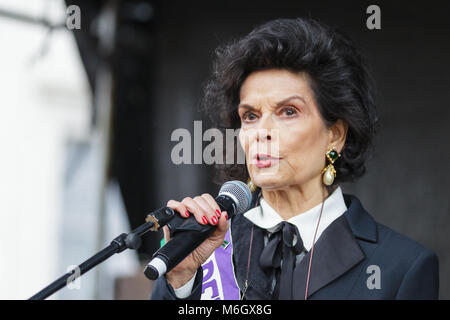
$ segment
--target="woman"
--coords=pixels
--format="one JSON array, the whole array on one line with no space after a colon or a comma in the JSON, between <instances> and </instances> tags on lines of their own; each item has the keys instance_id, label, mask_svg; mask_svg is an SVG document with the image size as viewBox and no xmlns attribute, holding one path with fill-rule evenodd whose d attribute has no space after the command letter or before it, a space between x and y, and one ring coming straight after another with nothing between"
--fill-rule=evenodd
<instances>
[{"instance_id":1,"label":"woman","mask_svg":"<svg viewBox=\"0 0 450 320\"><path fill-rule=\"evenodd\" d=\"M210 194L186 198L181 201L170 200L167 205L186 217L193 213L199 223L217 225L214 234L177 266L156 282L152 294L152 299L236 299L436 299L438 295L438 259L432 251L374 221L355 196L343 194L338 183L353 180L363 175L377 125L371 80L361 55L351 40L339 33L311 19L280 19L262 25L243 38L218 50L213 75L206 87L204 104L218 128L240 128L239 141L245 153L246 164L223 167L224 180L238 179L249 183L253 192L253 208L243 215L234 217L229 225L226 212L222 212ZM224 269L218 258L229 254L231 268Z\"/></svg>"}]
</instances>

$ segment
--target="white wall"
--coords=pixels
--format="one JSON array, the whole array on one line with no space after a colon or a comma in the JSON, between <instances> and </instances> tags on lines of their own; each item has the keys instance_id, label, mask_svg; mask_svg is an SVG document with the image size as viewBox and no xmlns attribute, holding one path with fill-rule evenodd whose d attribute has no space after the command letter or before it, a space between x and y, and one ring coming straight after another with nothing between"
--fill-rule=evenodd
<instances>
[{"instance_id":1,"label":"white wall","mask_svg":"<svg viewBox=\"0 0 450 320\"><path fill-rule=\"evenodd\" d=\"M67 155L70 145L69 141L83 142L95 151L89 132L90 112L90 94L86 77L73 36L67 29L53 32L46 55L39 57L47 31L42 27L8 19L0 16L0 235L0 299L26 299L66 272L62 266L81 263L95 252L95 224L89 224L89 217L95 221L95 203L88 203L89 210L83 211L84 217L72 204L76 203L64 182ZM65 20L65 9L63 1L25 0L0 0L0 8L60 22ZM128 231L123 209L111 219L121 223L116 229L122 229L119 233ZM85 186L92 185L93 175L78 172L75 180ZM85 289L81 288L78 298L92 298L92 285L86 282ZM78 190L79 199L96 202L81 190L83 185ZM88 241L75 242L76 235ZM73 297L67 293L60 293L60 297Z\"/></svg>"}]
</instances>

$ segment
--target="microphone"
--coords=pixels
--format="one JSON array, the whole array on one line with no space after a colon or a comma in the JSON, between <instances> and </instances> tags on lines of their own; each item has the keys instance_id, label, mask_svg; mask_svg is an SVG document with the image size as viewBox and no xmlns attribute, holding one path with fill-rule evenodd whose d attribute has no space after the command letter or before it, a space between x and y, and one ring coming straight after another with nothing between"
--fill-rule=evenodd
<instances>
[{"instance_id":1,"label":"microphone","mask_svg":"<svg viewBox=\"0 0 450 320\"><path fill-rule=\"evenodd\" d=\"M212 234L217 227L210 225L200 225L191 214L189 218L183 218L176 214L166 223L171 233L171 240L154 253L151 260L145 268L144 273L149 280L155 280L172 269L178 264ZM227 211L229 220L235 215L241 214L249 210L252 198L250 189L246 184L240 181L228 181L222 185L218 195L215 200L222 211Z\"/></svg>"}]
</instances>

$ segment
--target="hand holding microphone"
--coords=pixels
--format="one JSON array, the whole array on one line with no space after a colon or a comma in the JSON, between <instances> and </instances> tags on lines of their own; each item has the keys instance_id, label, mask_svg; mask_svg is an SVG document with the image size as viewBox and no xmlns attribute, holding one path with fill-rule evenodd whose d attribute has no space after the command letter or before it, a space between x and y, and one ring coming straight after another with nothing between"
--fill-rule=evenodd
<instances>
[{"instance_id":1,"label":"hand holding microphone","mask_svg":"<svg viewBox=\"0 0 450 320\"><path fill-rule=\"evenodd\" d=\"M155 253L144 272L147 277L154 280L168 272L166 278L173 288L179 288L192 278L196 271L223 242L228 226L227 220L236 214L242 214L249 209L251 202L251 193L247 185L240 181L230 181L223 185L215 199L210 194L203 194L194 198L186 197L181 202L173 200L168 201L167 206L177 212L176 216L168 222L164 228L164 233L166 244Z\"/></svg>"},{"instance_id":2,"label":"hand holding microphone","mask_svg":"<svg viewBox=\"0 0 450 320\"><path fill-rule=\"evenodd\" d=\"M211 236L207 239L180 263L166 274L166 278L173 288L179 288L192 278L196 271L223 242L226 233L228 229L228 213L225 211L221 212L220 208L214 199L210 194L205 194L193 198L187 197L180 202L171 200L166 205L179 213L182 218L188 218L190 213L194 215L196 222L202 225L211 225L216 227ZM170 242L170 230L166 225L163 230L166 243Z\"/></svg>"}]
</instances>

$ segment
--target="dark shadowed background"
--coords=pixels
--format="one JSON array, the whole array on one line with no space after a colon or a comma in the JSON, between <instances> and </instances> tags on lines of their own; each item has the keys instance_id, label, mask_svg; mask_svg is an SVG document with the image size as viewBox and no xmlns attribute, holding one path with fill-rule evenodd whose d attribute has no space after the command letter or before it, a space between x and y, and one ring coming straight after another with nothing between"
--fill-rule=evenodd
<instances>
[{"instance_id":1,"label":"dark shadowed background","mask_svg":"<svg viewBox=\"0 0 450 320\"><path fill-rule=\"evenodd\" d=\"M344 192L357 195L367 210L380 222L434 250L438 254L440 265L440 298L450 299L450 241L448 237L450 230L450 196L448 184L450 173L447 166L449 160L450 118L450 38L449 5L443 7L441 2L371 1L314 1L198 1L194 2L172 1L155 4L154 27L151 40L154 44L153 68L149 70L154 80L150 92L152 104L148 111L148 119L140 130L147 130L148 135L132 138L147 140L143 144L148 152L148 159L143 166L153 168L147 179L149 189L130 192L142 194L150 208L164 205L167 199L180 199L205 192L216 193L219 187L211 183L213 174L211 165L173 165L170 158L171 150L176 143L170 141L170 134L177 128L186 128L193 132L193 120L206 120L205 115L195 112L202 95L201 86L210 71L213 50L218 45L245 34L257 25L271 19L308 16L339 28L358 42L369 60L377 86L377 97L381 126L376 145L376 153L367 166L367 174L356 183L343 185ZM379 4L381 11L381 30L369 30L366 26L366 8L371 4ZM131 163L117 169L129 175ZM131 105L127 104L122 112L130 114Z\"/></svg>"},{"instance_id":2,"label":"dark shadowed background","mask_svg":"<svg viewBox=\"0 0 450 320\"><path fill-rule=\"evenodd\" d=\"M116 140L117 159L116 174L126 176L121 182L130 216L136 217L147 209L163 206L168 199L178 199L207 192L215 195L219 186L213 184L213 167L205 165L173 165L170 159L171 151L176 143L170 141L171 133L178 128L186 128L193 134L193 120L203 120L203 131L207 128L206 116L195 111L202 96L202 85L209 74L214 50L218 45L244 35L257 25L276 18L312 17L344 31L359 43L370 63L377 86L377 97L381 126L376 145L376 154L368 164L367 174L356 183L343 185L344 192L357 195L365 207L377 220L434 250L438 255L440 263L440 298L450 299L450 247L450 195L447 183L450 179L450 171L446 166L449 160L450 118L450 25L449 20L450 6L432 1L411 2L401 1L390 2L354 1L195 1L162 1L154 4L154 18L147 37L140 40L149 42L149 59L143 66L137 61L127 61L127 51L118 62L119 73L133 68L142 71L145 65L152 81L148 88L148 105L139 106L129 99L117 104L118 120L116 133L123 137ZM381 11L381 30L369 30L366 26L366 8L372 4L379 4ZM117 95L133 89L128 81L117 88ZM129 179L139 179L138 185ZM132 126L128 117L136 121Z\"/></svg>"}]
</instances>

